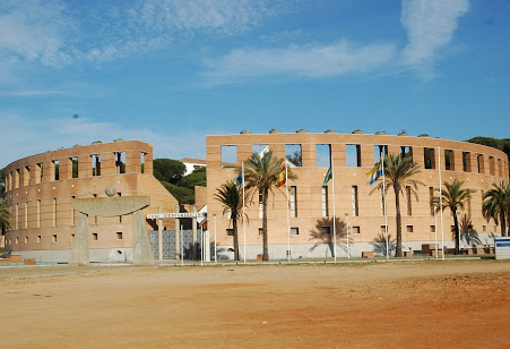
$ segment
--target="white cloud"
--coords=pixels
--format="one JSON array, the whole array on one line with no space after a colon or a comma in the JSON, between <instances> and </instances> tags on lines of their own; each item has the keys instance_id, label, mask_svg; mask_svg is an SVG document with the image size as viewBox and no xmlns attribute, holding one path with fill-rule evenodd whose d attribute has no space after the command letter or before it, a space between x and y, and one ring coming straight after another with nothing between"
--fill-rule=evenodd
<instances>
[{"instance_id":1,"label":"white cloud","mask_svg":"<svg viewBox=\"0 0 510 349\"><path fill-rule=\"evenodd\" d=\"M401 20L402 24L407 31L408 43L403 52L403 56L405 64L412 66L421 70L428 75L433 74L432 67L435 52L439 49L445 47L451 42L453 34L458 26L458 21L461 16L468 12L470 5L468 0L402 0L402 13Z\"/></svg>"},{"instance_id":2,"label":"white cloud","mask_svg":"<svg viewBox=\"0 0 510 349\"><path fill-rule=\"evenodd\" d=\"M234 1L226 0L156 0L149 2L138 0L114 4L101 2L92 7L87 6L73 7L73 3L59 0L3 0L0 5L0 66L6 62L17 63L36 62L55 67L84 62L100 63L117 59L134 52L143 52L154 49L159 49L175 40L186 40L197 34L230 35L245 31L259 23L262 18L273 15L279 1L259 0L261 1L245 0Z\"/></svg>"},{"instance_id":3,"label":"white cloud","mask_svg":"<svg viewBox=\"0 0 510 349\"><path fill-rule=\"evenodd\" d=\"M312 78L317 78L342 75L353 72L365 72L373 70L389 62L395 56L395 48L393 44L371 44L357 47L345 40L329 45L307 45L303 46L293 45L285 48L269 49L237 49L220 58L204 61L210 71L205 74L216 83L233 82L248 78L269 75L287 75Z\"/></svg>"},{"instance_id":4,"label":"white cloud","mask_svg":"<svg viewBox=\"0 0 510 349\"><path fill-rule=\"evenodd\" d=\"M187 157L205 158L205 133L194 131L180 131L176 134L165 132L157 133L147 128L130 128L126 125L122 125L109 122L102 122L84 118L60 118L44 120L35 120L21 116L16 113L0 113L0 129L2 129L2 137L0 137L0 168L4 167L10 163L24 157L56 149L90 144L98 139L105 143L120 138L127 140L138 140L153 144L154 157L165 157L177 159Z\"/></svg>"}]
</instances>

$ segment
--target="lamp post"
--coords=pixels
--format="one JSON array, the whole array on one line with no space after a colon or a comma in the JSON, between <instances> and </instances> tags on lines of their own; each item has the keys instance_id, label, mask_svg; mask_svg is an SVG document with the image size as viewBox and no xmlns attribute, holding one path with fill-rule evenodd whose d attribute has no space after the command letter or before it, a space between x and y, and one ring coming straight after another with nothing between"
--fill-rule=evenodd
<instances>
[{"instance_id":1,"label":"lamp post","mask_svg":"<svg viewBox=\"0 0 510 349\"><path fill-rule=\"evenodd\" d=\"M346 233L347 251L347 257L350 258L350 254L349 237L349 232L348 217L348 213L345 213L346 227Z\"/></svg>"}]
</instances>

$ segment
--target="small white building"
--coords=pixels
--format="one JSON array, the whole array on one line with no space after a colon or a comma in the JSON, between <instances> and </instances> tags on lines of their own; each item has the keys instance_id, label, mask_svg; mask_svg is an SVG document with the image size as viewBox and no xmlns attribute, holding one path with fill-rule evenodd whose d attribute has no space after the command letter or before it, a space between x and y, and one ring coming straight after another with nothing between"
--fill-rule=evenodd
<instances>
[{"instance_id":1,"label":"small white building","mask_svg":"<svg viewBox=\"0 0 510 349\"><path fill-rule=\"evenodd\" d=\"M191 158L183 158L179 160L179 161L183 163L186 167L186 171L184 174L184 176L191 174L195 169L204 168L206 167L206 160Z\"/></svg>"}]
</instances>

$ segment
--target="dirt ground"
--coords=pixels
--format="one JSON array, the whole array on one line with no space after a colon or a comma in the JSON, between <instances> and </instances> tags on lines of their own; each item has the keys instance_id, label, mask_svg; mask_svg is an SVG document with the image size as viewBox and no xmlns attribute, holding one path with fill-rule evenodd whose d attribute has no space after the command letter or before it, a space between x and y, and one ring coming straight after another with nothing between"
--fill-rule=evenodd
<instances>
[{"instance_id":1,"label":"dirt ground","mask_svg":"<svg viewBox=\"0 0 510 349\"><path fill-rule=\"evenodd\" d=\"M278 265L194 267L100 267L41 266L29 267L0 267L0 291L2 318L0 322L1 348L110 348L331 348L510 348L508 324L510 317L510 261L471 261L377 263L322 265Z\"/></svg>"}]
</instances>

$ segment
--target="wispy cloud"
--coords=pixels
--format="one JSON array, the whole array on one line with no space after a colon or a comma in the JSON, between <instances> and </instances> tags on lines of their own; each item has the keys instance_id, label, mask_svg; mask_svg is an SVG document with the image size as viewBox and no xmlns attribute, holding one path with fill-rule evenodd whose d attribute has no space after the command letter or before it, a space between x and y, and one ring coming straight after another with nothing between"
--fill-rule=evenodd
<instances>
[{"instance_id":1,"label":"wispy cloud","mask_svg":"<svg viewBox=\"0 0 510 349\"><path fill-rule=\"evenodd\" d=\"M2 112L0 116L0 129L2 129L2 136L0 142L0 169L12 162L21 158L50 150L90 144L94 141L110 142L118 138L122 138L126 140L140 140L153 144L155 157L167 157L177 159L184 156L197 157L204 157L205 147L205 135L202 130L183 132L179 131L177 135L167 132L154 132L148 128L130 127L126 125L100 121L84 118L58 118L42 120L36 120L14 113ZM189 139L196 140L189 143Z\"/></svg>"},{"instance_id":2,"label":"wispy cloud","mask_svg":"<svg viewBox=\"0 0 510 349\"><path fill-rule=\"evenodd\" d=\"M198 34L229 35L246 31L255 26L265 17L274 15L280 1L258 0L260 1L246 0L233 1L227 0L157 0L149 2L139 0L135 1L111 3L100 3L93 7L83 6L74 8L72 3L55 0L3 0L0 4L0 62L20 63L27 62L38 62L48 66L58 67L83 62L101 63L117 59L131 53L161 48L176 40L186 40Z\"/></svg>"},{"instance_id":3,"label":"wispy cloud","mask_svg":"<svg viewBox=\"0 0 510 349\"><path fill-rule=\"evenodd\" d=\"M407 32L408 40L409 41L403 52L404 63L422 71L426 77L431 78L434 76L433 67L434 55L438 49L445 48L451 41L454 33L458 26L458 22L460 17L468 12L470 7L469 0L403 0L401 22Z\"/></svg>"},{"instance_id":4,"label":"wispy cloud","mask_svg":"<svg viewBox=\"0 0 510 349\"><path fill-rule=\"evenodd\" d=\"M395 55L395 46L391 44L372 44L361 46L352 44L344 39L337 43L329 45L292 45L286 48L266 49L239 49L233 50L226 55L215 59L209 59L204 62L209 70L205 75L214 83L236 82L248 78L270 75L279 75L296 77L317 78L336 76L356 72L365 72L373 70L390 61Z\"/></svg>"}]
</instances>

